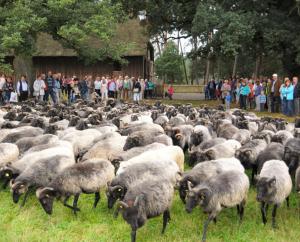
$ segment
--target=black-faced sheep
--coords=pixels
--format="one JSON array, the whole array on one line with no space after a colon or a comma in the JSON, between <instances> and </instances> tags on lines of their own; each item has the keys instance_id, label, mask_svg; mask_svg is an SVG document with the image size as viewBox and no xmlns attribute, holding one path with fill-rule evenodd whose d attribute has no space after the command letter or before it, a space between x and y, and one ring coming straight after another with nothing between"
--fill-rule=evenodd
<instances>
[{"instance_id":1,"label":"black-faced sheep","mask_svg":"<svg viewBox=\"0 0 300 242\"><path fill-rule=\"evenodd\" d=\"M131 242L136 242L136 233L137 229L141 227L146 223L147 219L159 216L159 215L163 214L163 224L162 233L164 233L168 222L170 221L170 208L172 203L174 191L173 185L167 180L161 179L149 179L149 180L139 183L129 188L124 198L124 200L119 202L119 205L122 211L123 218L131 227Z\"/></svg>"},{"instance_id":2,"label":"black-faced sheep","mask_svg":"<svg viewBox=\"0 0 300 242\"><path fill-rule=\"evenodd\" d=\"M286 199L288 203L288 198L291 192L292 188L292 182L291 178L289 174L288 168L284 162L279 160L272 160L265 162L265 163L257 179L257 201L261 203L261 211L263 223L266 224L267 220L266 215L267 204L272 204L274 205L272 213L272 227L276 229L276 212L278 207Z\"/></svg>"},{"instance_id":3,"label":"black-faced sheep","mask_svg":"<svg viewBox=\"0 0 300 242\"><path fill-rule=\"evenodd\" d=\"M286 162L290 169L290 172L293 174L297 168L299 163L300 147L300 139L296 138L291 138L293 139L290 139L286 142L285 147L283 160Z\"/></svg>"},{"instance_id":4,"label":"black-faced sheep","mask_svg":"<svg viewBox=\"0 0 300 242\"><path fill-rule=\"evenodd\" d=\"M41 188L36 191L36 195L46 213L52 214L54 198L64 198L63 202L65 206L73 210L74 214L81 210L77 206L78 199L81 193L90 194L94 193L95 195L94 208L96 208L100 198L100 189L106 186L107 183L111 181L114 177L114 168L112 164L108 161L95 159L76 164L68 167L61 171L55 178L47 187ZM73 206L68 205L67 202L70 196L74 196Z\"/></svg>"},{"instance_id":5,"label":"black-faced sheep","mask_svg":"<svg viewBox=\"0 0 300 242\"><path fill-rule=\"evenodd\" d=\"M246 174L242 172L236 171L227 171L215 176L210 178L203 183L193 188L189 186L189 192L187 198L186 207L186 211L190 213L196 205L200 205L204 212L208 214L208 218L204 224L203 232L202 241L206 241L206 237L207 229L209 224L212 220L216 220L217 215L220 213L223 208L237 206L239 215L241 221L244 213L244 208L246 201L249 188L249 180Z\"/></svg>"}]
</instances>

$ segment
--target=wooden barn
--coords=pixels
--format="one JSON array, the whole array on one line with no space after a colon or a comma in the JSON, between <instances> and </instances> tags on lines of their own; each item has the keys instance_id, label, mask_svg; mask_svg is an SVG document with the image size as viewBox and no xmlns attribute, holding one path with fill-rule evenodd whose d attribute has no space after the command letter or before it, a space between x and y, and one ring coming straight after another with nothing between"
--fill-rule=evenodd
<instances>
[{"instance_id":1,"label":"wooden barn","mask_svg":"<svg viewBox=\"0 0 300 242\"><path fill-rule=\"evenodd\" d=\"M14 68L17 79L22 74L26 74L31 81L35 78L37 74L46 73L50 70L56 73L61 73L64 75L71 76L75 75L81 78L86 75L93 75L94 77L97 75L111 75L116 76L120 74L144 78L153 78L153 72L154 50L149 40L149 37L144 26L142 26L138 20L129 20L129 21L119 26L116 38L121 41L128 43L132 46L124 56L127 61L127 64L121 65L117 62L111 60L107 60L90 65L85 65L83 61L79 60L75 51L63 47L59 42L52 39L49 35L42 33L38 36L36 52L32 57L7 57L8 62L12 63Z\"/></svg>"}]
</instances>

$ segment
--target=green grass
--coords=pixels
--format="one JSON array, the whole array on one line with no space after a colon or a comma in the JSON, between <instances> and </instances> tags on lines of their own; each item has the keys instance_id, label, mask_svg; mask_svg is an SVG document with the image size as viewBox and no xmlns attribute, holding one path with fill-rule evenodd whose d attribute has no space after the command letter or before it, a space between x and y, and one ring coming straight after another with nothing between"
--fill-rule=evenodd
<instances>
[{"instance_id":1,"label":"green grass","mask_svg":"<svg viewBox=\"0 0 300 242\"><path fill-rule=\"evenodd\" d=\"M20 242L24 241L33 242L38 241L61 242L82 241L87 242L98 241L109 242L130 241L130 228L120 215L117 219L113 219L113 211L107 209L107 202L104 192L103 194L97 209L92 209L93 200L93 196L82 195L79 200L79 206L81 209L76 218L69 208L64 207L60 202L55 202L52 216L47 215L42 209L34 194L30 196L25 206L21 208L17 205L13 203L11 194L8 189L0 192L0 242ZM246 207L244 220L242 224L239 223L235 208L225 209L219 215L217 224L209 224L207 240L212 242L216 241L225 242L229 241L242 242L256 241L259 242L285 242L300 241L300 214L297 195L294 191L291 197L291 204L289 210L284 203L278 210L277 221L279 227L277 230L273 230L270 223L271 213L269 209L268 218L269 220L266 226L262 225L259 205L255 200L255 190L251 188L249 194L249 198ZM137 241L146 242L189 242L200 241L202 233L202 227L206 217L199 208L194 209L193 214L187 214L177 192L176 192L171 210L171 221L164 235L160 234L162 226L162 217L151 219L146 223L144 227L138 230L137 237ZM193 103L196 107L203 104L216 105L216 102L201 102L197 101L191 102L174 101L171 103Z\"/></svg>"}]
</instances>

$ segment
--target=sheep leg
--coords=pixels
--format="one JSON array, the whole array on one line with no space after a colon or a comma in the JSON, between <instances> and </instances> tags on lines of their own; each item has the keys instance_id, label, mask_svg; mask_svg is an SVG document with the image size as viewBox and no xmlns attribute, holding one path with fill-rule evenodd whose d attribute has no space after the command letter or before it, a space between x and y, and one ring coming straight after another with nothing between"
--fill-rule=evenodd
<instances>
[{"instance_id":1,"label":"sheep leg","mask_svg":"<svg viewBox=\"0 0 300 242\"><path fill-rule=\"evenodd\" d=\"M244 204L245 206L244 200L239 206L240 210L239 208L240 211L239 212L240 222L242 222L244 214Z\"/></svg>"},{"instance_id":2,"label":"sheep leg","mask_svg":"<svg viewBox=\"0 0 300 242\"><path fill-rule=\"evenodd\" d=\"M30 190L28 189L24 196L23 200L20 206L20 207L24 207L25 204L27 199L30 192Z\"/></svg>"},{"instance_id":3,"label":"sheep leg","mask_svg":"<svg viewBox=\"0 0 300 242\"><path fill-rule=\"evenodd\" d=\"M286 198L287 207L289 208L290 206L289 201L289 197Z\"/></svg>"},{"instance_id":4,"label":"sheep leg","mask_svg":"<svg viewBox=\"0 0 300 242\"><path fill-rule=\"evenodd\" d=\"M252 166L252 170L251 181L252 185L255 185L255 176L257 173L257 166L255 165Z\"/></svg>"},{"instance_id":5,"label":"sheep leg","mask_svg":"<svg viewBox=\"0 0 300 242\"><path fill-rule=\"evenodd\" d=\"M67 202L70 197L71 196L66 196L63 203L64 206L69 208L73 210L73 207L67 204Z\"/></svg>"},{"instance_id":6,"label":"sheep leg","mask_svg":"<svg viewBox=\"0 0 300 242\"><path fill-rule=\"evenodd\" d=\"M5 189L6 189L10 181L7 179L6 179L3 184L2 188Z\"/></svg>"},{"instance_id":7,"label":"sheep leg","mask_svg":"<svg viewBox=\"0 0 300 242\"><path fill-rule=\"evenodd\" d=\"M239 216L240 214L240 205L238 203L237 208L237 212Z\"/></svg>"},{"instance_id":8,"label":"sheep leg","mask_svg":"<svg viewBox=\"0 0 300 242\"><path fill-rule=\"evenodd\" d=\"M136 229L132 229L131 234L131 242L136 242Z\"/></svg>"},{"instance_id":9,"label":"sheep leg","mask_svg":"<svg viewBox=\"0 0 300 242\"><path fill-rule=\"evenodd\" d=\"M276 229L277 228L276 221L276 214L278 205L276 203L273 208L272 215L272 225L273 229Z\"/></svg>"},{"instance_id":10,"label":"sheep leg","mask_svg":"<svg viewBox=\"0 0 300 242\"><path fill-rule=\"evenodd\" d=\"M211 213L206 221L205 220L203 231L202 242L205 242L206 240L206 236L209 223L215 218L215 215L214 217Z\"/></svg>"},{"instance_id":11,"label":"sheep leg","mask_svg":"<svg viewBox=\"0 0 300 242\"><path fill-rule=\"evenodd\" d=\"M96 208L98 203L100 199L100 194L101 193L97 192L95 194L95 199L93 207Z\"/></svg>"},{"instance_id":12,"label":"sheep leg","mask_svg":"<svg viewBox=\"0 0 300 242\"><path fill-rule=\"evenodd\" d=\"M164 211L163 216L163 228L161 233L164 234L168 221L169 222L171 218L170 219L170 214L169 210L165 210L167 211Z\"/></svg>"},{"instance_id":13,"label":"sheep leg","mask_svg":"<svg viewBox=\"0 0 300 242\"><path fill-rule=\"evenodd\" d=\"M75 215L77 215L77 211L80 211L77 206L78 201L80 194L76 194L74 197L73 204L73 211Z\"/></svg>"},{"instance_id":14,"label":"sheep leg","mask_svg":"<svg viewBox=\"0 0 300 242\"><path fill-rule=\"evenodd\" d=\"M266 209L265 202L262 202L261 205L261 211L263 223L266 224L267 223L266 214Z\"/></svg>"},{"instance_id":15,"label":"sheep leg","mask_svg":"<svg viewBox=\"0 0 300 242\"><path fill-rule=\"evenodd\" d=\"M217 220L216 216L213 220L214 224L218 223L217 222Z\"/></svg>"}]
</instances>

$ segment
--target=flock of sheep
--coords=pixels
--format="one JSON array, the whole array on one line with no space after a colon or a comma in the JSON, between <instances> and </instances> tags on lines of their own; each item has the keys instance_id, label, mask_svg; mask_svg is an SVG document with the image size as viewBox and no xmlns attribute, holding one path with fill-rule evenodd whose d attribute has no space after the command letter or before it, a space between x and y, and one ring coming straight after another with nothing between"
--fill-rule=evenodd
<instances>
[{"instance_id":1,"label":"flock of sheep","mask_svg":"<svg viewBox=\"0 0 300 242\"><path fill-rule=\"evenodd\" d=\"M163 215L163 234L170 219L170 210L176 189L189 214L198 204L208 217L204 224L202 241L206 241L206 234L209 223L216 220L222 209L236 206L239 218L242 221L250 183L244 169L252 169L251 183L257 188L257 201L261 203L262 222L267 223L266 212L269 205L273 205L272 226L276 227L276 209L286 200L288 205L288 199L292 189L292 181L291 177L295 176L295 189L300 191L300 168L298 168L300 148L300 120L296 119L295 123L287 123L282 119L258 118L254 113L247 113L237 109L226 112L220 107L213 109L205 107L196 109L190 105L167 105L157 102L154 106L127 104L109 100L106 106L89 102L79 102L71 106L62 104L52 107L45 104L35 104L29 101L19 106L6 107L0 110L0 177L4 188L10 186L13 201L17 204L22 197L21 207L25 204L30 191L35 190L37 198L46 213L52 214L53 204L56 198L76 214L79 210L78 201L81 194L93 194L95 198L93 206L96 207L100 199L100 191L106 191L108 209L115 207L114 217L121 212L124 219L131 227L131 241L136 241L136 232L150 218ZM184 172L185 162L192 168ZM72 205L68 202L70 197L74 197Z\"/></svg>"}]
</instances>

